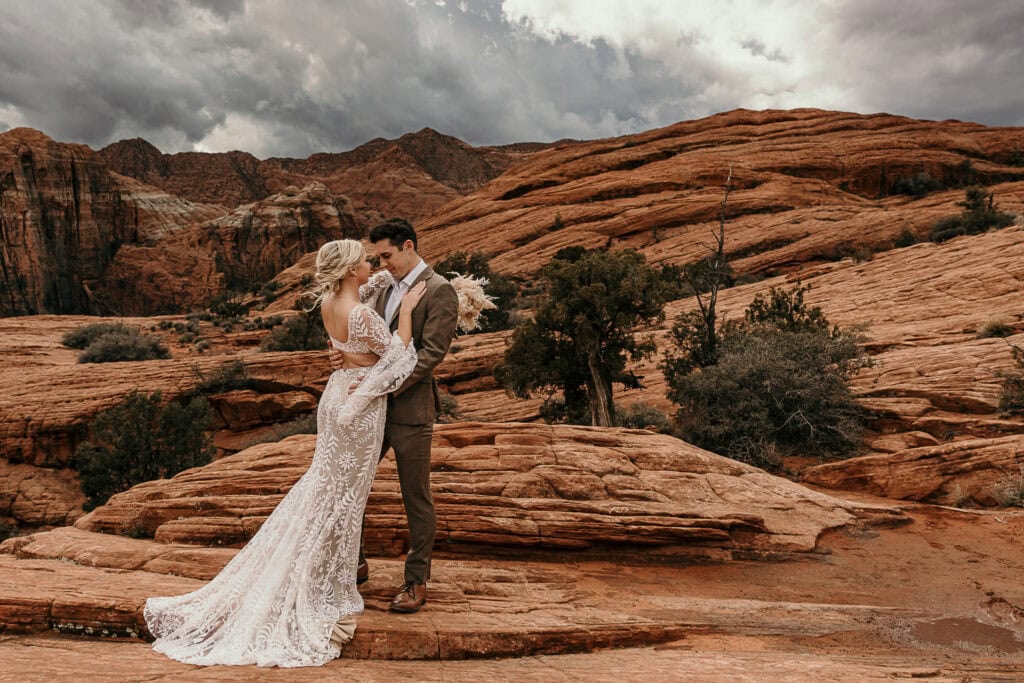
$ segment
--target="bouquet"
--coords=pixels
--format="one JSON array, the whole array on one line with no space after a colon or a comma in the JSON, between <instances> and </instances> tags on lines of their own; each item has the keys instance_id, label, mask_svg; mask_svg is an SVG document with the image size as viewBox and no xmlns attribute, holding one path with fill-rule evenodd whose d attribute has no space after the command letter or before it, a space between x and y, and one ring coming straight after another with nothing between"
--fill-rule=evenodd
<instances>
[{"instance_id":1,"label":"bouquet","mask_svg":"<svg viewBox=\"0 0 1024 683\"><path fill-rule=\"evenodd\" d=\"M497 308L493 301L493 297L487 294L484 289L489 282L487 278L477 277L470 275L464 275L454 272L449 274L454 276L450 281L458 296L458 329L464 332L469 332L478 328L480 323L480 317L483 311Z\"/></svg>"}]
</instances>

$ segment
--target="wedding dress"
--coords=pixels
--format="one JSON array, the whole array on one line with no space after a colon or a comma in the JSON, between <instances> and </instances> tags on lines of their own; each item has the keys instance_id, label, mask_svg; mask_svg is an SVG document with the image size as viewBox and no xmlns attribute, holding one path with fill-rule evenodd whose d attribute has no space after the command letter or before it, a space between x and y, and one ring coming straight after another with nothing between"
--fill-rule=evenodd
<instances>
[{"instance_id":1,"label":"wedding dress","mask_svg":"<svg viewBox=\"0 0 1024 683\"><path fill-rule=\"evenodd\" d=\"M353 353L375 353L380 359L374 366L333 371L318 405L316 447L311 465L252 538L210 583L183 596L149 598L143 612L150 632L156 637L153 649L181 662L203 665L319 666L337 657L341 650L330 638L336 622L363 612L363 602L355 583L362 517L379 459L386 413L386 395L400 386L416 366L417 356L412 343L405 346L367 302L395 281L383 270L359 290L362 302L350 312L348 341L331 340L336 349ZM349 385L360 379L359 388L349 396Z\"/></svg>"}]
</instances>

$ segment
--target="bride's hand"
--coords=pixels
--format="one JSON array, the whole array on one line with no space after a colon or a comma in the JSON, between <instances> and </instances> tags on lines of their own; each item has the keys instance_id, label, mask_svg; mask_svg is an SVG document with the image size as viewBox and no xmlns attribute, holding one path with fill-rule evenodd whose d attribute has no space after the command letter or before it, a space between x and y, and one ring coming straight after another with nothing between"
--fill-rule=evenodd
<instances>
[{"instance_id":1,"label":"bride's hand","mask_svg":"<svg viewBox=\"0 0 1024 683\"><path fill-rule=\"evenodd\" d=\"M400 313L410 315L424 295L426 290L426 282L420 282L411 288L409 292L405 294L402 300L401 305Z\"/></svg>"}]
</instances>

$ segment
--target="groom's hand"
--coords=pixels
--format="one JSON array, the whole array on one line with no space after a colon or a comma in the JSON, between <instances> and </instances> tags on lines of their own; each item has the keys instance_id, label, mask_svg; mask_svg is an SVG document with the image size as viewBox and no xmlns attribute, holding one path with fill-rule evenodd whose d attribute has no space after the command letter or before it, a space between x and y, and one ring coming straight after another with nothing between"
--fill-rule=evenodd
<instances>
[{"instance_id":1,"label":"groom's hand","mask_svg":"<svg viewBox=\"0 0 1024 683\"><path fill-rule=\"evenodd\" d=\"M328 347L329 353L329 360L332 370L337 370L342 369L344 358L344 353L335 348L329 343Z\"/></svg>"}]
</instances>

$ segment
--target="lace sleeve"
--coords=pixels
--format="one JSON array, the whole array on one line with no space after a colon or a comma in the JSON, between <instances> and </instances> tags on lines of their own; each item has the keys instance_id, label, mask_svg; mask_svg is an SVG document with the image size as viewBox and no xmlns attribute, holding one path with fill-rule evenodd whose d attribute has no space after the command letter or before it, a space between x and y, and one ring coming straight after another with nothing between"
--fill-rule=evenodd
<instances>
[{"instance_id":1,"label":"lace sleeve","mask_svg":"<svg viewBox=\"0 0 1024 683\"><path fill-rule=\"evenodd\" d=\"M373 312L363 309L352 313L359 313L364 317L358 321L360 328L364 323L372 336L366 338L367 345L375 352L380 354L379 360L361 381L357 389L348 398L339 411L338 416L339 423L343 425L347 424L363 411L372 399L393 392L410 376L417 364L418 356L414 345L411 341L407 346L396 333L390 334L383 320Z\"/></svg>"},{"instance_id":2,"label":"lace sleeve","mask_svg":"<svg viewBox=\"0 0 1024 683\"><path fill-rule=\"evenodd\" d=\"M359 291L360 299L362 303L369 303L375 296L384 291L395 283L394 279L390 272L382 269L371 276L366 284L360 286Z\"/></svg>"},{"instance_id":3,"label":"lace sleeve","mask_svg":"<svg viewBox=\"0 0 1024 683\"><path fill-rule=\"evenodd\" d=\"M373 353L379 356L384 356L391 342L391 334L387 325L383 319L367 306L357 306L351 311L350 332L349 342L362 342Z\"/></svg>"}]
</instances>

